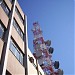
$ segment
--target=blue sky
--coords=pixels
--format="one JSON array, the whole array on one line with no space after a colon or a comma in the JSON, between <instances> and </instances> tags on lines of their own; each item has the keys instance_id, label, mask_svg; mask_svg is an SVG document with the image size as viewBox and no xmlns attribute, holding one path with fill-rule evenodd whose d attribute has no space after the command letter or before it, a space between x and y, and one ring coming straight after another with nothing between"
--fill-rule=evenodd
<instances>
[{"instance_id":1,"label":"blue sky","mask_svg":"<svg viewBox=\"0 0 75 75\"><path fill-rule=\"evenodd\" d=\"M74 1L72 0L18 0L24 12L27 16L28 28L28 39L29 47L32 53L33 51L34 53L33 44L33 32L32 34L31 30L33 27L33 22L38 21L43 32L44 39L47 40L51 40L52 42L51 46L55 49L54 50L53 57L52 56L53 61L58 60L59 60L60 64L60 69L61 67L64 71L64 75L74 75Z\"/></svg>"}]
</instances>

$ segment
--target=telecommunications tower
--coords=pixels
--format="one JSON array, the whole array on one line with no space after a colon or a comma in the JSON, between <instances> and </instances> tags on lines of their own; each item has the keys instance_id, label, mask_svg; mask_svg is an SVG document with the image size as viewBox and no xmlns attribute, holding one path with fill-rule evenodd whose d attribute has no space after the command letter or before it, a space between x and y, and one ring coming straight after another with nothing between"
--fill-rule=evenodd
<instances>
[{"instance_id":1,"label":"telecommunications tower","mask_svg":"<svg viewBox=\"0 0 75 75\"><path fill-rule=\"evenodd\" d=\"M34 49L34 53L33 54L36 59L37 59L39 64L43 70L45 74L46 75L63 75L63 70L59 69L59 61L57 61L53 62L52 59L52 54L54 50L55 49L50 46L51 45L51 41L49 40L45 41L42 34L42 31L39 24L37 23L39 22L35 22L34 24L33 22L33 27L32 31L34 36L33 45Z\"/></svg>"}]
</instances>

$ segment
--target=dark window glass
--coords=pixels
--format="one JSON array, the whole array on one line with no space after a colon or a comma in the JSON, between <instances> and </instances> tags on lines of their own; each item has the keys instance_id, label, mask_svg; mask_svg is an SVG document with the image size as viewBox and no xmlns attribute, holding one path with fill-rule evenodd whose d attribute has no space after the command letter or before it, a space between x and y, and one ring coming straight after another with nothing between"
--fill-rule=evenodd
<instances>
[{"instance_id":1,"label":"dark window glass","mask_svg":"<svg viewBox=\"0 0 75 75\"><path fill-rule=\"evenodd\" d=\"M16 30L22 39L23 39L23 33L15 19L13 20L13 24Z\"/></svg>"},{"instance_id":2,"label":"dark window glass","mask_svg":"<svg viewBox=\"0 0 75 75\"><path fill-rule=\"evenodd\" d=\"M0 38L2 38L4 33L4 27L3 29L1 22L0 25Z\"/></svg>"},{"instance_id":3,"label":"dark window glass","mask_svg":"<svg viewBox=\"0 0 75 75\"><path fill-rule=\"evenodd\" d=\"M10 49L13 53L15 56L16 52L15 54L16 49L14 44L11 40L10 45Z\"/></svg>"},{"instance_id":4,"label":"dark window glass","mask_svg":"<svg viewBox=\"0 0 75 75\"><path fill-rule=\"evenodd\" d=\"M15 45L13 41L11 39L10 44L10 49L14 55L15 55L19 62L23 65L23 55L16 45Z\"/></svg>"},{"instance_id":5,"label":"dark window glass","mask_svg":"<svg viewBox=\"0 0 75 75\"><path fill-rule=\"evenodd\" d=\"M7 69L6 71L6 75L12 75Z\"/></svg>"},{"instance_id":6,"label":"dark window glass","mask_svg":"<svg viewBox=\"0 0 75 75\"><path fill-rule=\"evenodd\" d=\"M20 51L20 61L22 64L23 66L23 55Z\"/></svg>"},{"instance_id":7,"label":"dark window glass","mask_svg":"<svg viewBox=\"0 0 75 75\"><path fill-rule=\"evenodd\" d=\"M7 6L4 1L3 1L1 5L6 14L9 16L9 12L10 12L9 8Z\"/></svg>"},{"instance_id":8,"label":"dark window glass","mask_svg":"<svg viewBox=\"0 0 75 75\"><path fill-rule=\"evenodd\" d=\"M18 9L17 8L16 6L15 10L19 17L22 23L23 23L23 19Z\"/></svg>"},{"instance_id":9,"label":"dark window glass","mask_svg":"<svg viewBox=\"0 0 75 75\"><path fill-rule=\"evenodd\" d=\"M20 62L20 53L16 47L15 54L15 55Z\"/></svg>"},{"instance_id":10,"label":"dark window glass","mask_svg":"<svg viewBox=\"0 0 75 75\"><path fill-rule=\"evenodd\" d=\"M0 0L0 5L2 2L2 0Z\"/></svg>"},{"instance_id":11,"label":"dark window glass","mask_svg":"<svg viewBox=\"0 0 75 75\"><path fill-rule=\"evenodd\" d=\"M8 0L12 3L13 3L14 0Z\"/></svg>"}]
</instances>

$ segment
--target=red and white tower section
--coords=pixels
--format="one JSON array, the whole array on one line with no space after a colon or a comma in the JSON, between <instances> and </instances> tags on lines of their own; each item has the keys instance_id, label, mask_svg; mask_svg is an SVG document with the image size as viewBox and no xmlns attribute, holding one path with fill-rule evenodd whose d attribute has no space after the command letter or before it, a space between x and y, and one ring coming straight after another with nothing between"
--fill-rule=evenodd
<instances>
[{"instance_id":1,"label":"red and white tower section","mask_svg":"<svg viewBox=\"0 0 75 75\"><path fill-rule=\"evenodd\" d=\"M34 49L34 53L33 54L36 59L37 59L39 64L45 73L47 75L63 75L63 70L59 69L59 61L57 61L53 62L52 59L52 53L54 52L54 48L51 47L50 44L51 46L51 41L49 40L45 41L42 34L42 31L38 23L39 22L35 22L34 24L33 22L33 27L32 31L34 36L33 45Z\"/></svg>"}]
</instances>

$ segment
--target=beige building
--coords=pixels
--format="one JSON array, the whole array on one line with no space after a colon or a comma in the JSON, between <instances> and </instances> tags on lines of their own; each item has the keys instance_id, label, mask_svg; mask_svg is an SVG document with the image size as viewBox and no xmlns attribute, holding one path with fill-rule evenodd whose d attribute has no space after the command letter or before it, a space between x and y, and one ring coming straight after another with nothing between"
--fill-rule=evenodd
<instances>
[{"instance_id":1,"label":"beige building","mask_svg":"<svg viewBox=\"0 0 75 75\"><path fill-rule=\"evenodd\" d=\"M25 14L23 12L18 2L16 1L18 0L0 0L0 75L44 75L44 73L40 66L39 65L37 61L33 56L28 47L27 32L27 18ZM33 62L30 61L34 60L33 61ZM31 60L29 59L32 58Z\"/></svg>"}]
</instances>

